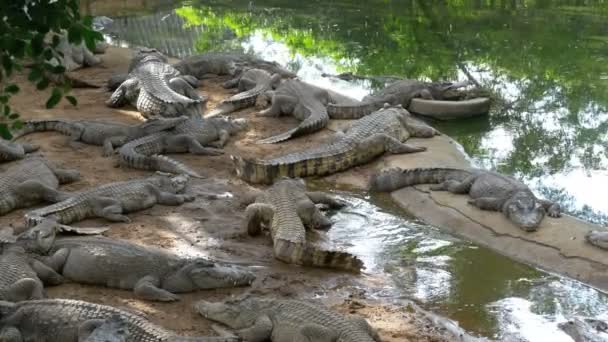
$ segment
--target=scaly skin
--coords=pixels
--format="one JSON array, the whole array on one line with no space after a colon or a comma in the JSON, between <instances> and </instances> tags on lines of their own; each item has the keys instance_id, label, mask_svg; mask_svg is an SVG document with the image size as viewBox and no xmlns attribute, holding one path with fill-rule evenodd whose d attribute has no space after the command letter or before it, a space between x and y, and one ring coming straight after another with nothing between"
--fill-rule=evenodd
<instances>
[{"instance_id":1,"label":"scaly skin","mask_svg":"<svg viewBox=\"0 0 608 342\"><path fill-rule=\"evenodd\" d=\"M143 314L137 313L132 310L127 311L114 307L75 300L61 299L48 299L19 302L15 304L7 302L0 302L0 340L8 342L27 341L62 342L79 342L79 335L90 330L90 325L117 315L126 322L129 335L126 341L133 342L179 342L186 341L209 342L237 342L235 338L205 337L181 337L147 320Z\"/></svg>"},{"instance_id":2,"label":"scaly skin","mask_svg":"<svg viewBox=\"0 0 608 342\"><path fill-rule=\"evenodd\" d=\"M0 138L0 162L18 160L24 158L27 153L31 153L37 151L39 148L39 146L22 143L16 143L7 141Z\"/></svg>"},{"instance_id":3,"label":"scaly skin","mask_svg":"<svg viewBox=\"0 0 608 342\"><path fill-rule=\"evenodd\" d=\"M438 184L430 189L435 190L442 190L460 194L467 194L471 197L470 204L484 210L500 211L511 221L525 231L536 231L546 213L553 218L561 216L559 205L547 200L538 199L526 185L516 179L494 172L476 169L468 170L441 168L433 169L393 169L382 172L372 177L370 188L374 191L383 191L388 192L396 190L402 187L420 184Z\"/></svg>"},{"instance_id":4,"label":"scaly skin","mask_svg":"<svg viewBox=\"0 0 608 342\"><path fill-rule=\"evenodd\" d=\"M251 183L261 183L270 184L279 177L296 177L319 176L335 173L370 161L386 152L395 154L419 152L427 149L423 147L416 147L402 143L410 137L421 137L430 138L439 133L432 128L412 118L410 114L400 106L382 109L358 120L342 135L338 135L333 143L305 150L266 160L251 160L235 156L231 157L235 164L237 176Z\"/></svg>"},{"instance_id":5,"label":"scaly skin","mask_svg":"<svg viewBox=\"0 0 608 342\"><path fill-rule=\"evenodd\" d=\"M66 195L58 191L59 184L74 182L80 178L78 172L74 170L67 170L59 169L53 166L47 161L41 158L34 157L28 158L12 166L0 175L0 215L4 215L15 209L24 208L29 207L44 201L53 203L65 199Z\"/></svg>"},{"instance_id":6,"label":"scaly skin","mask_svg":"<svg viewBox=\"0 0 608 342\"><path fill-rule=\"evenodd\" d=\"M195 309L204 317L227 325L237 330L237 335L247 341L256 342L266 341L279 342L305 341L328 342L367 342L380 341L377 334L363 317L343 315L329 310L323 306L300 300L282 300L249 298L241 301L230 301L214 303L203 301L195 303Z\"/></svg>"},{"instance_id":7,"label":"scaly skin","mask_svg":"<svg viewBox=\"0 0 608 342\"><path fill-rule=\"evenodd\" d=\"M430 83L413 80L400 80L391 84L376 94L366 96L360 103L355 105L349 104L344 105L337 103L330 103L327 107L327 112L332 119L357 119L369 114L382 107L386 102L390 105L401 105L407 109L412 98L419 97L438 100L451 98L455 89L468 85L468 83Z\"/></svg>"},{"instance_id":8,"label":"scaly skin","mask_svg":"<svg viewBox=\"0 0 608 342\"><path fill-rule=\"evenodd\" d=\"M205 116L212 116L226 114L245 108L256 105L256 101L258 97L279 84L281 77L278 73L273 75L262 69L249 69L240 76L232 80L225 83L224 86L228 88L233 87L238 87L239 93L221 102L216 109Z\"/></svg>"},{"instance_id":9,"label":"scaly skin","mask_svg":"<svg viewBox=\"0 0 608 342\"><path fill-rule=\"evenodd\" d=\"M192 195L177 195L183 191L188 181L188 176L184 175L172 177L158 175L153 177L122 182L109 183L90 190L74 194L62 201L49 206L34 210L25 214L26 222L30 227L49 219L59 224L66 225L89 218L99 217L114 222L131 222L124 214L149 208L156 204L169 205L180 205L186 202L195 200Z\"/></svg>"},{"instance_id":10,"label":"scaly skin","mask_svg":"<svg viewBox=\"0 0 608 342\"><path fill-rule=\"evenodd\" d=\"M303 180L284 179L277 182L270 188L262 193L255 199L255 203L248 205L246 212L246 227L250 235L258 235L261 231L262 225L270 227L275 257L283 262L309 266L324 267L340 269L358 273L363 266L362 261L346 252L324 250L308 244L306 240L306 228L327 229L331 226L331 222L319 211L315 204L322 203L337 208L344 205L327 194L319 192L307 192Z\"/></svg>"},{"instance_id":11,"label":"scaly skin","mask_svg":"<svg viewBox=\"0 0 608 342\"><path fill-rule=\"evenodd\" d=\"M174 127L188 118L184 117L161 119L150 120L146 122L134 125L95 121L82 120L72 121L62 119L42 120L32 120L23 122L23 128L14 134L15 139L34 132L57 131L63 134L70 136L70 142L75 142L79 141L91 145L103 146L103 155L106 156L113 154L115 148L123 145L128 142L153 133L163 131Z\"/></svg>"},{"instance_id":12,"label":"scaly skin","mask_svg":"<svg viewBox=\"0 0 608 342\"><path fill-rule=\"evenodd\" d=\"M126 320L122 319L119 315L114 315L106 320L92 321L79 328L79 339L83 342L126 342L129 335L128 325Z\"/></svg>"},{"instance_id":13,"label":"scaly skin","mask_svg":"<svg viewBox=\"0 0 608 342\"><path fill-rule=\"evenodd\" d=\"M183 153L187 152L200 155L218 155L222 153L218 148L224 147L230 136L245 128L245 122L241 119L233 119L221 117L215 117L204 119L197 117L193 117L179 124L173 130L153 134L133 141L123 146L119 151L121 164L132 168L148 170L154 170L178 174L182 173L199 178L203 176L180 162L159 154L164 153ZM213 146L210 149L204 146Z\"/></svg>"},{"instance_id":14,"label":"scaly skin","mask_svg":"<svg viewBox=\"0 0 608 342\"><path fill-rule=\"evenodd\" d=\"M42 225L19 236L18 244L32 254L39 255L38 259L44 264L59 273L68 280L75 282L131 290L139 297L149 300L160 301L174 301L180 298L174 293L182 293L200 290L251 285L256 276L245 268L223 263L217 263L207 259L186 259L157 248L140 246L124 240L117 240L99 236L89 237L56 237L56 229L51 225Z\"/></svg>"}]
</instances>

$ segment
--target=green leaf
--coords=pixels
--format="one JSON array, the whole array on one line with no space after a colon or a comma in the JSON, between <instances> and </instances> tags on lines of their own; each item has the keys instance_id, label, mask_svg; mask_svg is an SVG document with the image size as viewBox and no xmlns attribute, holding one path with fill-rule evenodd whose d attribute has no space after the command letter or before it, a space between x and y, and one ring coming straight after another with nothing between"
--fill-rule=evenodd
<instances>
[{"instance_id":1,"label":"green leaf","mask_svg":"<svg viewBox=\"0 0 608 342\"><path fill-rule=\"evenodd\" d=\"M15 113L11 114L9 116L10 121L11 120L15 120L19 118L19 114Z\"/></svg>"},{"instance_id":2,"label":"green leaf","mask_svg":"<svg viewBox=\"0 0 608 342\"><path fill-rule=\"evenodd\" d=\"M14 130L18 130L22 128L23 126L23 122L20 120L16 120L12 122L11 129Z\"/></svg>"},{"instance_id":3,"label":"green leaf","mask_svg":"<svg viewBox=\"0 0 608 342\"><path fill-rule=\"evenodd\" d=\"M61 65L57 65L53 67L51 71L54 74L63 74L66 70L67 69L63 66Z\"/></svg>"},{"instance_id":4,"label":"green leaf","mask_svg":"<svg viewBox=\"0 0 608 342\"><path fill-rule=\"evenodd\" d=\"M50 82L51 81L47 78L43 76L43 78L38 82L36 86L38 90L42 90L47 88Z\"/></svg>"},{"instance_id":5,"label":"green leaf","mask_svg":"<svg viewBox=\"0 0 608 342\"><path fill-rule=\"evenodd\" d=\"M68 30L68 41L73 44L80 44L82 41L82 28L77 24L73 24Z\"/></svg>"},{"instance_id":6,"label":"green leaf","mask_svg":"<svg viewBox=\"0 0 608 342\"><path fill-rule=\"evenodd\" d=\"M5 71L7 77L10 77L13 67L13 63L9 55L3 54L2 57L2 64Z\"/></svg>"},{"instance_id":7,"label":"green leaf","mask_svg":"<svg viewBox=\"0 0 608 342\"><path fill-rule=\"evenodd\" d=\"M42 54L44 47L43 42L44 38L44 34L38 34L32 39L31 44L31 52L34 57L36 57Z\"/></svg>"},{"instance_id":8,"label":"green leaf","mask_svg":"<svg viewBox=\"0 0 608 342\"><path fill-rule=\"evenodd\" d=\"M8 93L14 94L18 92L19 92L20 88L15 84L11 84L6 87L5 87L4 91Z\"/></svg>"},{"instance_id":9,"label":"green leaf","mask_svg":"<svg viewBox=\"0 0 608 342\"><path fill-rule=\"evenodd\" d=\"M32 82L39 80L42 76L42 71L38 66L34 66L28 76L28 80Z\"/></svg>"},{"instance_id":10,"label":"green leaf","mask_svg":"<svg viewBox=\"0 0 608 342\"><path fill-rule=\"evenodd\" d=\"M18 39L13 39L12 41L11 52L14 57L20 59L24 57L25 53L26 42L24 40Z\"/></svg>"},{"instance_id":11,"label":"green leaf","mask_svg":"<svg viewBox=\"0 0 608 342\"><path fill-rule=\"evenodd\" d=\"M3 109L4 116L9 116L10 114L11 109L10 106L6 105L4 105L4 111Z\"/></svg>"},{"instance_id":12,"label":"green leaf","mask_svg":"<svg viewBox=\"0 0 608 342\"><path fill-rule=\"evenodd\" d=\"M93 17L89 15L86 15L83 19L83 24L87 27L91 27L93 22Z\"/></svg>"},{"instance_id":13,"label":"green leaf","mask_svg":"<svg viewBox=\"0 0 608 342\"><path fill-rule=\"evenodd\" d=\"M48 109L52 108L57 105L60 101L63 95L60 89L56 88L54 88L51 95L47 101L46 104L46 108Z\"/></svg>"},{"instance_id":14,"label":"green leaf","mask_svg":"<svg viewBox=\"0 0 608 342\"><path fill-rule=\"evenodd\" d=\"M54 48L55 48L59 45L60 41L60 36L58 35L54 35L52 39L52 45L50 45Z\"/></svg>"},{"instance_id":15,"label":"green leaf","mask_svg":"<svg viewBox=\"0 0 608 342\"><path fill-rule=\"evenodd\" d=\"M69 95L67 96L64 97L74 106L77 106L78 103L76 98L74 96Z\"/></svg>"},{"instance_id":16,"label":"green leaf","mask_svg":"<svg viewBox=\"0 0 608 342\"><path fill-rule=\"evenodd\" d=\"M9 96L3 95L4 96L0 96L0 103L4 104L8 103Z\"/></svg>"},{"instance_id":17,"label":"green leaf","mask_svg":"<svg viewBox=\"0 0 608 342\"><path fill-rule=\"evenodd\" d=\"M0 137L1 137L8 140L13 138L8 127L7 124L3 123L0 123Z\"/></svg>"},{"instance_id":18,"label":"green leaf","mask_svg":"<svg viewBox=\"0 0 608 342\"><path fill-rule=\"evenodd\" d=\"M49 48L46 48L43 53L44 58L47 60L49 60L53 58L54 57L53 50Z\"/></svg>"}]
</instances>

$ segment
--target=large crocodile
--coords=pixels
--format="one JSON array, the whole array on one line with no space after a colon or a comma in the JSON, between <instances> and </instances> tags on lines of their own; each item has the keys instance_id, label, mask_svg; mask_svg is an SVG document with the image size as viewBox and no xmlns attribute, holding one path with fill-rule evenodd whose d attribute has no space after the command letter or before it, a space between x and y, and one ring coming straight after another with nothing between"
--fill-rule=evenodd
<instances>
[{"instance_id":1,"label":"large crocodile","mask_svg":"<svg viewBox=\"0 0 608 342\"><path fill-rule=\"evenodd\" d=\"M169 205L180 205L186 202L194 200L194 196L178 194L185 189L189 178L186 174L173 177L165 175L157 175L143 179L138 179L129 181L109 183L87 191L73 194L66 199L52 205L27 212L25 216L28 226L33 226L49 219L57 224L66 225L89 218L100 217L113 222L131 222L124 214L152 207L156 204Z\"/></svg>"},{"instance_id":2,"label":"large crocodile","mask_svg":"<svg viewBox=\"0 0 608 342\"><path fill-rule=\"evenodd\" d=\"M386 103L393 105L401 104L404 108L408 108L411 99L418 97L441 100L448 99L459 96L455 91L459 88L467 86L469 82L449 83L430 83L413 80L400 80L389 85L377 93L364 97L360 104L348 104L330 103L327 107L327 111L332 119L357 119L369 114L380 108Z\"/></svg>"},{"instance_id":3,"label":"large crocodile","mask_svg":"<svg viewBox=\"0 0 608 342\"><path fill-rule=\"evenodd\" d=\"M278 85L281 79L280 73L272 75L267 71L260 69L250 69L232 80L225 83L225 87L238 87L239 93L223 101L211 112L205 115L206 117L230 113L238 110L256 105L257 98L268 90L273 89Z\"/></svg>"},{"instance_id":4,"label":"large crocodile","mask_svg":"<svg viewBox=\"0 0 608 342\"><path fill-rule=\"evenodd\" d=\"M156 119L134 125L130 125L100 121L82 120L73 121L61 119L30 120L23 123L23 128L13 134L15 139L34 132L55 131L68 135L70 143L79 141L88 144L103 146L103 156L109 156L113 154L114 148L119 147L132 140L175 127L179 123L184 121L188 118L184 116L176 118Z\"/></svg>"},{"instance_id":5,"label":"large crocodile","mask_svg":"<svg viewBox=\"0 0 608 342\"><path fill-rule=\"evenodd\" d=\"M57 202L66 198L65 194L57 191L59 184L74 182L80 178L79 173L74 170L66 170L57 168L44 159L36 157L32 157L23 160L12 166L0 175L0 215L3 215L15 209L32 206L43 201L52 202Z\"/></svg>"},{"instance_id":6,"label":"large crocodile","mask_svg":"<svg viewBox=\"0 0 608 342\"><path fill-rule=\"evenodd\" d=\"M38 150L40 146L24 143L20 143L10 142L0 138L0 162L18 160L24 158L26 154L34 152Z\"/></svg>"},{"instance_id":7,"label":"large crocodile","mask_svg":"<svg viewBox=\"0 0 608 342\"><path fill-rule=\"evenodd\" d=\"M134 105L143 116L147 118L160 116L165 117L174 117L184 115L201 115L200 107L207 99L202 98L187 80L183 78L179 71L174 68L156 53L145 50L135 57L136 63L129 74L129 78L122 83L114 92L106 104L111 107L120 107L128 103Z\"/></svg>"},{"instance_id":8,"label":"large crocodile","mask_svg":"<svg viewBox=\"0 0 608 342\"><path fill-rule=\"evenodd\" d=\"M476 169L467 170L444 168L414 169L402 169L397 168L384 171L372 177L370 187L372 191L390 192L403 187L419 184L435 184L430 190L445 191L460 194L467 194L472 198L467 202L483 210L500 211L511 221L525 231L535 231L545 216L556 217L561 216L559 204L550 201L537 198L527 185L511 177L494 172Z\"/></svg>"},{"instance_id":9,"label":"large crocodile","mask_svg":"<svg viewBox=\"0 0 608 342\"><path fill-rule=\"evenodd\" d=\"M150 322L143 314L130 310L126 310L104 305L75 300L61 299L46 299L18 302L20 303L0 302L0 341L7 342L35 341L54 342L79 342L79 333L90 331L89 324L98 324L100 320L105 320L115 315L119 315L126 323L129 334L126 341L133 342L237 342L237 338L211 337L183 337Z\"/></svg>"},{"instance_id":10,"label":"large crocodile","mask_svg":"<svg viewBox=\"0 0 608 342\"><path fill-rule=\"evenodd\" d=\"M342 207L343 203L322 192L307 192L304 180L300 179L282 179L256 197L255 202L249 205L246 210L246 225L249 235L258 235L261 231L262 225L269 227L273 243L274 256L283 262L309 266L336 268L355 272L359 272L363 266L362 261L346 252L325 250L309 244L306 240L306 228L325 229L331 227L331 222L320 212L314 203L321 203L336 208Z\"/></svg>"},{"instance_id":11,"label":"large crocodile","mask_svg":"<svg viewBox=\"0 0 608 342\"><path fill-rule=\"evenodd\" d=\"M148 170L154 170L179 174L180 172L200 179L201 175L184 164L160 154L165 153L180 153L187 152L200 155L218 155L223 152L218 149L226 144L230 136L246 127L245 120L222 117L218 116L210 118L193 117L177 125L173 130L156 133L133 141L124 145L119 151L121 164L132 168Z\"/></svg>"},{"instance_id":12,"label":"large crocodile","mask_svg":"<svg viewBox=\"0 0 608 342\"><path fill-rule=\"evenodd\" d=\"M38 259L70 281L81 283L133 290L136 295L147 300L164 301L174 301L180 298L174 293L182 293L200 290L250 285L256 277L245 268L224 263L219 263L206 259L186 259L157 248L140 246L124 240L119 240L98 236L56 237L56 230L53 224L43 224L29 230L19 236L18 244L34 255L42 255Z\"/></svg>"},{"instance_id":13,"label":"large crocodile","mask_svg":"<svg viewBox=\"0 0 608 342\"><path fill-rule=\"evenodd\" d=\"M195 304L195 309L204 317L227 325L237 331L237 335L247 341L256 342L266 341L279 342L303 341L334 342L367 342L380 341L379 336L364 318L359 316L348 316L334 312L321 305L306 301L298 300L287 300L252 298L236 301L214 302L200 301Z\"/></svg>"},{"instance_id":14,"label":"large crocodile","mask_svg":"<svg viewBox=\"0 0 608 342\"><path fill-rule=\"evenodd\" d=\"M336 135L335 141L324 145L270 159L260 160L245 159L238 156L231 156L236 168L237 176L251 183L271 183L276 179L283 176L294 177L319 176L335 173L359 165L366 163L386 152L395 154L410 153L425 151L426 147L417 147L402 143L411 137L419 137L430 138L439 133L435 129L413 118L406 110L399 106L385 108L362 118L356 121L345 133Z\"/></svg>"}]
</instances>

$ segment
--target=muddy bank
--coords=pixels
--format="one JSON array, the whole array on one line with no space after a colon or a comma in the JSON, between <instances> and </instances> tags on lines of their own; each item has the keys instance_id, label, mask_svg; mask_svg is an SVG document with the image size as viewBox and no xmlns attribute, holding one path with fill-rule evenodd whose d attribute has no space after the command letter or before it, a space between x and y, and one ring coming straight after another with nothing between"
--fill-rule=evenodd
<instances>
[{"instance_id":1,"label":"muddy bank","mask_svg":"<svg viewBox=\"0 0 608 342\"><path fill-rule=\"evenodd\" d=\"M251 152L257 154L278 154L315 144L330 137L332 132L328 130L278 146L255 146L254 141L293 127L298 121L291 118L256 118L252 116L254 109L248 109L234 115L251 119L250 128L230 140L222 156L204 157L185 154L172 156L210 178L192 180L187 191L196 195L196 201L177 207L158 206L130 215L132 222L112 224L106 236L130 240L140 244L161 247L183 255L199 255L251 265L258 273L258 278L250 288L214 290L181 295L181 301L173 303L158 303L139 300L129 291L71 284L48 288L49 296L55 298L71 298L135 309L144 312L154 322L184 335L212 335L211 323L198 315L191 308L192 303L201 299L214 301L247 294L287 298L317 299L341 312L360 314L369 320L379 331L383 341L453 341L454 337L420 310L404 301L389 303L371 298L365 289L381 287L391 280L370 273L357 276L331 271L298 267L281 263L273 258L270 238L266 236L250 238L242 228L243 215L242 198L250 186L235 177L229 155ZM100 147L85 145L74 148L67 145L67 137L53 132L31 134L21 139L41 146L40 154L63 167L78 169L83 177L80 181L63 187L64 190L79 191L110 182L127 180L147 176L149 172L116 167L116 158L102 158ZM20 75L17 79L22 91L11 100L15 108L25 119L37 118L97 119L136 124L141 118L133 108L112 109L105 106L104 102L111 94L104 89L74 89L73 93L80 103L75 108L64 101L51 110L43 109L49 92L39 92ZM131 52L127 49L111 48L103 57L102 65L77 71L71 75L102 86L113 73L126 71ZM212 78L202 81L199 91L210 98L208 107L212 107L232 93L219 86L227 78ZM23 229L23 209L0 218L0 226L12 226L19 230ZM78 224L84 226L108 224L101 220L90 220ZM9 163L0 165L0 169L7 167Z\"/></svg>"}]
</instances>

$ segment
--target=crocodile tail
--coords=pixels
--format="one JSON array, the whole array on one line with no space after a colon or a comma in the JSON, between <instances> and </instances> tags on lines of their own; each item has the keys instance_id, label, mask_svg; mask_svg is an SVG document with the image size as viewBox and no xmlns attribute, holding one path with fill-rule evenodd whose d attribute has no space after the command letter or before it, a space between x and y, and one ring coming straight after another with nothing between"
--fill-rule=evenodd
<instances>
[{"instance_id":1,"label":"crocodile tail","mask_svg":"<svg viewBox=\"0 0 608 342\"><path fill-rule=\"evenodd\" d=\"M171 173L176 174L186 174L193 177L198 178L204 178L198 173L183 163L163 155L153 155L145 158L149 158L151 167L153 170Z\"/></svg>"},{"instance_id":2,"label":"crocodile tail","mask_svg":"<svg viewBox=\"0 0 608 342\"><path fill-rule=\"evenodd\" d=\"M331 250L326 250L318 247L305 244L296 243L284 240L279 240L274 242L274 251L276 258L284 262L307 266L337 269L350 272L359 273L365 268L362 261L355 256L347 252Z\"/></svg>"},{"instance_id":3,"label":"crocodile tail","mask_svg":"<svg viewBox=\"0 0 608 342\"><path fill-rule=\"evenodd\" d=\"M359 119L377 110L383 106L384 102L382 101L374 101L370 102L367 102L355 105L350 105L328 104L327 107L327 111L329 115L332 119Z\"/></svg>"},{"instance_id":4,"label":"crocodile tail","mask_svg":"<svg viewBox=\"0 0 608 342\"><path fill-rule=\"evenodd\" d=\"M261 184L272 184L273 180L279 175L279 164L268 164L266 163L244 158L239 156L231 155L230 157L235 166L237 176L242 179L250 183Z\"/></svg>"},{"instance_id":5,"label":"crocodile tail","mask_svg":"<svg viewBox=\"0 0 608 342\"><path fill-rule=\"evenodd\" d=\"M320 114L321 115L310 115L295 128L280 134L264 139L258 141L257 144L272 144L277 143L288 140L292 138L315 132L320 130L327 126L329 121L329 117L326 110L324 108Z\"/></svg>"},{"instance_id":6,"label":"crocodile tail","mask_svg":"<svg viewBox=\"0 0 608 342\"><path fill-rule=\"evenodd\" d=\"M22 128L17 131L13 133L13 140L35 132L56 131L66 135L71 135L77 128L75 124L67 121L58 119L52 120L30 120L23 122Z\"/></svg>"},{"instance_id":7,"label":"crocodile tail","mask_svg":"<svg viewBox=\"0 0 608 342\"><path fill-rule=\"evenodd\" d=\"M470 171L460 169L444 168L420 168L408 169L395 168L386 170L372 176L370 183L370 190L381 192L390 192L400 188L420 184L436 184L441 183L448 179L462 180L471 175Z\"/></svg>"}]
</instances>

